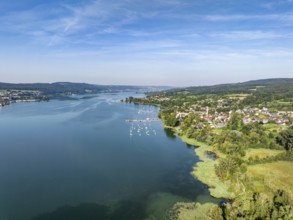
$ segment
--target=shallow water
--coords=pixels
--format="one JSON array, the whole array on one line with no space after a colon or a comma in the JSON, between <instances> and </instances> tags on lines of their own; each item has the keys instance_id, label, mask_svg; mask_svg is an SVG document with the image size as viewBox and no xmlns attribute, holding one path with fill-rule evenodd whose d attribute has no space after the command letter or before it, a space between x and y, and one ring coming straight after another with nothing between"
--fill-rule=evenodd
<instances>
[{"instance_id":1,"label":"shallow water","mask_svg":"<svg viewBox=\"0 0 293 220\"><path fill-rule=\"evenodd\" d=\"M190 174L192 167L198 160L194 153L194 149L186 146L180 139L165 131L161 122L153 122L131 123L125 121L129 119L157 118L158 108L150 106L143 106L118 102L119 100L133 94L102 94L93 98L63 101L53 100L49 102L13 104L0 109L0 220L6 220L85 219L146 219L150 217L158 220L175 201L212 201L206 186L193 178Z\"/></svg>"}]
</instances>

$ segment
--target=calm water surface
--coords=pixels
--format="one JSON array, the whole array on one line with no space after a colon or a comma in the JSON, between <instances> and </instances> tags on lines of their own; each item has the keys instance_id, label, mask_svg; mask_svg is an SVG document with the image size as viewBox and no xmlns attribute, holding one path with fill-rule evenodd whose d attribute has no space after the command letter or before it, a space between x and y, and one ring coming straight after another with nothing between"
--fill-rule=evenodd
<instances>
[{"instance_id":1,"label":"calm water surface","mask_svg":"<svg viewBox=\"0 0 293 220\"><path fill-rule=\"evenodd\" d=\"M194 150L164 129L161 122L141 123L127 123L126 119L141 119L157 117L158 108L150 106L141 106L119 102L119 100L132 94L119 93L121 94L102 94L90 99L82 99L63 101L53 100L49 102L33 103L18 103L0 109L0 220L6 220L85 219L161 219L167 209L176 201L211 201L207 187L196 180L190 174L193 165L199 160L194 154Z\"/></svg>"}]
</instances>

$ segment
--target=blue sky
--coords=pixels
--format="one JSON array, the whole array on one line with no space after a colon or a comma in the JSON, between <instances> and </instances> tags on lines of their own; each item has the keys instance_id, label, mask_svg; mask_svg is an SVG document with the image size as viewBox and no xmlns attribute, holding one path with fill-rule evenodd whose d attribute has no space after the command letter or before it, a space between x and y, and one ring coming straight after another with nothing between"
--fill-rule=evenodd
<instances>
[{"instance_id":1,"label":"blue sky","mask_svg":"<svg viewBox=\"0 0 293 220\"><path fill-rule=\"evenodd\" d=\"M239 82L254 79L285 77L293 77L293 0L115 0L52 0L48 1L38 0L20 0L8 1L0 0L0 82L50 82L61 81L84 82L100 84L173 85L181 86L204 85L232 82Z\"/></svg>"}]
</instances>

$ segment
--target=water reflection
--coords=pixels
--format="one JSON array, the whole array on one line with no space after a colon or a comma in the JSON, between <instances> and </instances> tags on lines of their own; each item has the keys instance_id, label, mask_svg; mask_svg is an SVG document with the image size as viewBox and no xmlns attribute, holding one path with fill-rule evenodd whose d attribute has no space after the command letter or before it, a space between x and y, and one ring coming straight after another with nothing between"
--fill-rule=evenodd
<instances>
[{"instance_id":1,"label":"water reflection","mask_svg":"<svg viewBox=\"0 0 293 220\"><path fill-rule=\"evenodd\" d=\"M186 143L187 148L190 149L194 149L195 147L196 146Z\"/></svg>"},{"instance_id":2,"label":"water reflection","mask_svg":"<svg viewBox=\"0 0 293 220\"><path fill-rule=\"evenodd\" d=\"M51 212L46 212L32 218L32 220L119 220L140 219L144 219L146 216L144 212L143 205L138 201L122 201L114 206L109 206L92 203L86 203L80 204L76 206L62 206Z\"/></svg>"},{"instance_id":3,"label":"water reflection","mask_svg":"<svg viewBox=\"0 0 293 220\"><path fill-rule=\"evenodd\" d=\"M166 135L169 139L176 139L176 135L174 131L170 128L164 128L164 131Z\"/></svg>"},{"instance_id":4,"label":"water reflection","mask_svg":"<svg viewBox=\"0 0 293 220\"><path fill-rule=\"evenodd\" d=\"M64 206L56 209L55 211L41 214L37 216L32 218L32 220L52 220L50 219L59 220L69 219L72 220L78 220L82 219L86 220L107 219L108 211L108 207L103 205L93 204L79 204L81 205L73 206Z\"/></svg>"}]
</instances>

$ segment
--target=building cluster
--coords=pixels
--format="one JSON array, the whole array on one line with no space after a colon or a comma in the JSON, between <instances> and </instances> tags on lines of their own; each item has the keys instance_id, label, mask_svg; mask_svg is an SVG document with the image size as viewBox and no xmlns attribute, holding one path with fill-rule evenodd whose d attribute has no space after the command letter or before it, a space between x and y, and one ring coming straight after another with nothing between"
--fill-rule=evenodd
<instances>
[{"instance_id":1,"label":"building cluster","mask_svg":"<svg viewBox=\"0 0 293 220\"><path fill-rule=\"evenodd\" d=\"M166 97L156 96L147 96L145 99L145 100L150 101L162 102L175 101L175 99L170 98Z\"/></svg>"},{"instance_id":2,"label":"building cluster","mask_svg":"<svg viewBox=\"0 0 293 220\"><path fill-rule=\"evenodd\" d=\"M281 124L285 125L289 123L290 123L290 117L292 120L293 116L293 111L283 111L271 112L266 108L258 109L260 108L246 108L240 111L240 112L243 116L244 114L243 121L246 124L252 122L256 122L264 124L271 123Z\"/></svg>"},{"instance_id":3,"label":"building cluster","mask_svg":"<svg viewBox=\"0 0 293 220\"><path fill-rule=\"evenodd\" d=\"M45 98L45 97L41 95L41 92L37 91L24 91L12 90L14 91L6 90L1 90L0 93L0 107L2 107L11 103L18 102L32 102L41 100Z\"/></svg>"},{"instance_id":4,"label":"building cluster","mask_svg":"<svg viewBox=\"0 0 293 220\"><path fill-rule=\"evenodd\" d=\"M239 114L242 115L244 124L255 122L263 124L272 123L283 125L289 124L293 118L293 111L279 111L272 113L266 108L245 108L234 111ZM200 118L206 120L211 127L212 128L221 128L227 125L228 121L229 121L233 111L229 111L228 113L224 112L216 112L212 113L209 111L209 107L201 108L201 111L196 111L191 108L188 112L177 112L176 117L179 121L183 121L183 119L192 113L198 114Z\"/></svg>"},{"instance_id":5,"label":"building cluster","mask_svg":"<svg viewBox=\"0 0 293 220\"><path fill-rule=\"evenodd\" d=\"M235 112L241 115L244 124L254 122L264 124L273 123L283 125L287 125L292 123L293 117L293 111L271 111L267 108L248 107L235 110L235 108L231 107L236 105L239 100L245 99L247 95L243 94L233 94L225 96L220 97L214 96L208 96L196 97L196 100L188 97L181 102L175 105L179 107L176 113L176 117L180 123L186 117L192 113L197 115L204 120L209 124L211 128L221 128L227 125L233 112ZM175 98L167 97L156 95L158 96L149 96L144 99L150 102L173 102L174 104L178 101ZM230 109L234 109L233 111Z\"/></svg>"}]
</instances>

